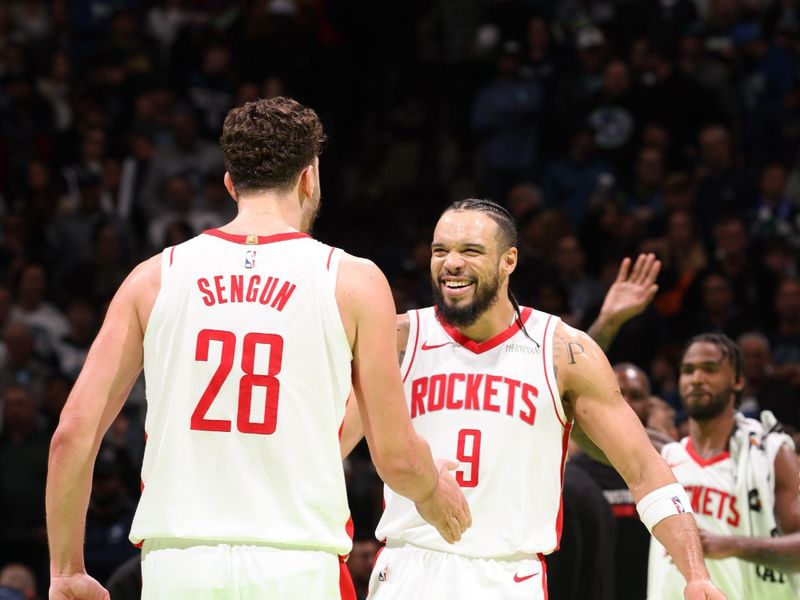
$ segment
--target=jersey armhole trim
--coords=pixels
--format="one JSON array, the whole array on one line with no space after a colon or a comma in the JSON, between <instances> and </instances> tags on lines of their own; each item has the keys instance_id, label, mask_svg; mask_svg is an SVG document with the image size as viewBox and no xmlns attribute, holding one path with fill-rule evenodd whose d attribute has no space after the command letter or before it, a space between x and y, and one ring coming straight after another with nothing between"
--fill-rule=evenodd
<instances>
[{"instance_id":1,"label":"jersey armhole trim","mask_svg":"<svg viewBox=\"0 0 800 600\"><path fill-rule=\"evenodd\" d=\"M542 354L543 368L544 375L555 413L562 427L567 427L567 418L562 405L560 397L556 401L556 393L554 393L551 382L551 374L555 383L555 372L553 371L552 344L551 342L555 331L555 325L550 331L550 324L553 319L553 315L548 315L547 321L544 328L542 349L543 348ZM551 355L548 363L548 353Z\"/></svg>"},{"instance_id":2,"label":"jersey armhole trim","mask_svg":"<svg viewBox=\"0 0 800 600\"><path fill-rule=\"evenodd\" d=\"M331 249L328 255L326 266L326 270L330 271L331 262L333 255L337 248L335 247L331 247Z\"/></svg>"},{"instance_id":3,"label":"jersey armhole trim","mask_svg":"<svg viewBox=\"0 0 800 600\"><path fill-rule=\"evenodd\" d=\"M420 327L420 320L418 312L419 311L413 310L408 311L409 321L409 333L403 362L405 367L408 360L407 367L404 369L403 382L404 384L414 363L419 339ZM412 327L414 333L413 337L414 341L410 359L408 357L409 344L412 338Z\"/></svg>"},{"instance_id":4,"label":"jersey armhole trim","mask_svg":"<svg viewBox=\"0 0 800 600\"><path fill-rule=\"evenodd\" d=\"M174 261L175 245L165 249L162 252L160 284L163 290L168 273Z\"/></svg>"}]
</instances>

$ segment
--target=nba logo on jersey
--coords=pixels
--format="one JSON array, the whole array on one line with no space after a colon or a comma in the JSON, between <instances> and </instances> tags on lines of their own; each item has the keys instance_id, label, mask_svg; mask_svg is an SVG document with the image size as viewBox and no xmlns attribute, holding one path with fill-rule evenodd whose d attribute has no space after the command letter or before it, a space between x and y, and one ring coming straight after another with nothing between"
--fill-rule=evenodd
<instances>
[{"instance_id":1,"label":"nba logo on jersey","mask_svg":"<svg viewBox=\"0 0 800 600\"><path fill-rule=\"evenodd\" d=\"M247 250L245 256L245 268L251 269L255 267L255 262L256 250Z\"/></svg>"},{"instance_id":2,"label":"nba logo on jersey","mask_svg":"<svg viewBox=\"0 0 800 600\"><path fill-rule=\"evenodd\" d=\"M382 569L379 573L378 576L378 580L382 582L385 582L388 578L388 565Z\"/></svg>"},{"instance_id":3,"label":"nba logo on jersey","mask_svg":"<svg viewBox=\"0 0 800 600\"><path fill-rule=\"evenodd\" d=\"M681 500L676 496L677 497L672 497L672 501L676 509L678 515L679 514L683 514L686 512L685 509L682 504Z\"/></svg>"}]
</instances>

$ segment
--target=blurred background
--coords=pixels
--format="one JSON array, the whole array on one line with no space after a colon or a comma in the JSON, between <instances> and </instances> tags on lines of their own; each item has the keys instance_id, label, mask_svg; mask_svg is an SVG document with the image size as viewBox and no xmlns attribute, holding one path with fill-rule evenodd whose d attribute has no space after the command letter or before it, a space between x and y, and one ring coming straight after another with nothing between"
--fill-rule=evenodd
<instances>
[{"instance_id":1,"label":"blurred background","mask_svg":"<svg viewBox=\"0 0 800 600\"><path fill-rule=\"evenodd\" d=\"M685 422L676 390L676 360L687 338L702 331L721 331L741 342L748 381L741 406L748 415L768 407L793 434L800 428L800 86L800 2L793 0L198 0L6 0L0 3L0 593L46 598L47 558L44 524L44 486L49 438L111 297L129 270L144 258L231 219L237 210L222 184L224 169L216 143L227 110L260 97L289 95L317 110L330 137L321 162L323 202L314 237L375 260L389 276L399 312L430 304L429 245L436 217L452 200L485 196L506 205L519 222L521 265L512 280L519 300L584 329L592 322L623 257L652 251L664 262L653 306L624 326L608 353L612 363L632 362L650 377L653 417L676 436ZM141 381L106 437L98 459L87 526L86 561L89 572L104 583L121 564L116 581L135 582L136 555L126 538L139 490L138 472L143 450L144 387ZM370 539L381 508L381 486L363 445L345 462L357 541L350 566L357 584L368 575L377 544Z\"/></svg>"}]
</instances>

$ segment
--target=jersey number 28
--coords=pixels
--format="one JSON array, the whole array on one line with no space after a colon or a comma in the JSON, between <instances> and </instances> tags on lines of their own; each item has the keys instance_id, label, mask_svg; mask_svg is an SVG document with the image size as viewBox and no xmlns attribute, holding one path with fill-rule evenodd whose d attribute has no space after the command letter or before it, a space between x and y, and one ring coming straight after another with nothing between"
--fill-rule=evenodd
<instances>
[{"instance_id":1,"label":"jersey number 28","mask_svg":"<svg viewBox=\"0 0 800 600\"><path fill-rule=\"evenodd\" d=\"M276 376L281 370L283 350L283 338L277 334L249 333L243 337L241 368L243 374L239 380L239 388L236 427L242 433L269 435L275 432L280 389L280 383ZM234 332L209 329L203 329L198 333L195 360L204 362L208 360L211 341L222 343L220 362L192 414L190 427L194 430L231 432L232 422L226 419L209 419L206 415L225 381L232 370L237 341ZM251 413L253 390L256 386L265 388L265 403L263 418L251 420ZM255 359L257 345L269 346L269 358L266 373L255 373Z\"/></svg>"}]
</instances>

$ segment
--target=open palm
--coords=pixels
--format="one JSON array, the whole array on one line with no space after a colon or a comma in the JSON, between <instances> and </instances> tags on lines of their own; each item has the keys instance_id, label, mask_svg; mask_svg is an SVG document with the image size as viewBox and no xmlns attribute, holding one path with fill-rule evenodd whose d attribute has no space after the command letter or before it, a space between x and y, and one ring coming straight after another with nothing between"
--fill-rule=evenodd
<instances>
[{"instance_id":1,"label":"open palm","mask_svg":"<svg viewBox=\"0 0 800 600\"><path fill-rule=\"evenodd\" d=\"M658 289L655 283L662 263L655 258L655 254L649 254L640 254L631 268L631 259L627 257L623 259L616 279L607 292L600 312L609 319L621 324L641 313L653 299Z\"/></svg>"}]
</instances>

